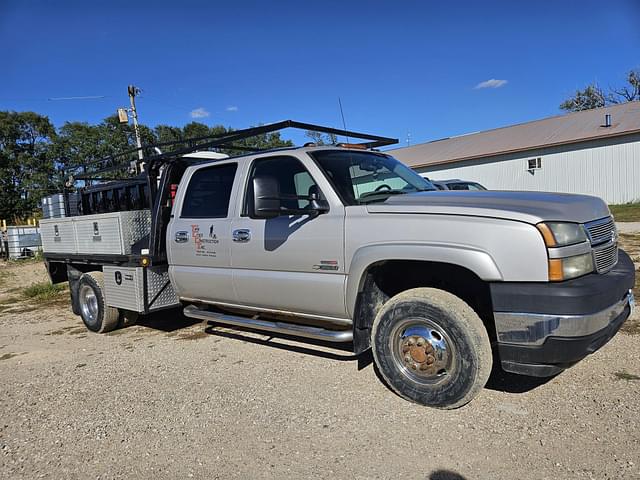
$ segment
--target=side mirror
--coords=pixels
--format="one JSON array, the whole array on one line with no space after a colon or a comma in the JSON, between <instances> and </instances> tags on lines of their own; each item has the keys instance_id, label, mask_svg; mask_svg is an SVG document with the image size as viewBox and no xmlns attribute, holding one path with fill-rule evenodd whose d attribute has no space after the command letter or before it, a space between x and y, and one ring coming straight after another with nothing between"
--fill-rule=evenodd
<instances>
[{"instance_id":1,"label":"side mirror","mask_svg":"<svg viewBox=\"0 0 640 480\"><path fill-rule=\"evenodd\" d=\"M308 198L310 210L312 211L314 216L320 215L329 211L329 206L326 200L320 199L320 195L314 192L310 194Z\"/></svg>"},{"instance_id":2,"label":"side mirror","mask_svg":"<svg viewBox=\"0 0 640 480\"><path fill-rule=\"evenodd\" d=\"M266 218L264 219L274 218L281 214L281 205L279 187L277 180L273 177L269 176L257 176L253 178L253 217L258 218Z\"/></svg>"}]
</instances>

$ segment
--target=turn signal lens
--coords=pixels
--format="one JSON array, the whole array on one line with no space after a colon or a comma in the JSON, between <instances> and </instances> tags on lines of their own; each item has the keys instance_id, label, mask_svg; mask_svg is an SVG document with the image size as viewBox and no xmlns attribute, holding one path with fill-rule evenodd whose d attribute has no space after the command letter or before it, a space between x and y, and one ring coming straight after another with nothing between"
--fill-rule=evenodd
<instances>
[{"instance_id":1,"label":"turn signal lens","mask_svg":"<svg viewBox=\"0 0 640 480\"><path fill-rule=\"evenodd\" d=\"M547 222L536 225L538 229L542 234L547 247L565 246L580 243L587 241L587 237L584 229L582 225L576 223L562 222Z\"/></svg>"},{"instance_id":2,"label":"turn signal lens","mask_svg":"<svg viewBox=\"0 0 640 480\"><path fill-rule=\"evenodd\" d=\"M564 279L563 272L562 263L562 259L549 259L549 281L561 281Z\"/></svg>"},{"instance_id":3,"label":"turn signal lens","mask_svg":"<svg viewBox=\"0 0 640 480\"><path fill-rule=\"evenodd\" d=\"M549 227L545 224L543 223L539 223L541 224L536 225L538 229L541 233L547 247L554 247L556 246L556 242L552 232Z\"/></svg>"}]
</instances>

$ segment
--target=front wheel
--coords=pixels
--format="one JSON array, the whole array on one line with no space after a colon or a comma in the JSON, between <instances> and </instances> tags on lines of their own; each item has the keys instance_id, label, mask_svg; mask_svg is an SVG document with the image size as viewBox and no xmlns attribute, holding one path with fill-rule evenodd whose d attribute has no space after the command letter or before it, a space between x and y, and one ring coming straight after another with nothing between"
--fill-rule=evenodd
<instances>
[{"instance_id":1,"label":"front wheel","mask_svg":"<svg viewBox=\"0 0 640 480\"><path fill-rule=\"evenodd\" d=\"M78 293L78 304L80 315L86 327L93 332L104 333L113 330L117 328L120 316L118 309L106 305L104 298L104 281L103 272L94 271L85 273L79 278Z\"/></svg>"},{"instance_id":2,"label":"front wheel","mask_svg":"<svg viewBox=\"0 0 640 480\"><path fill-rule=\"evenodd\" d=\"M391 388L404 398L422 405L445 409L458 408L471 401L486 384L492 367L492 352L486 328L474 310L461 299L445 291L431 288L416 288L398 294L383 305L374 322L372 332L372 346L374 358L380 372Z\"/></svg>"}]
</instances>

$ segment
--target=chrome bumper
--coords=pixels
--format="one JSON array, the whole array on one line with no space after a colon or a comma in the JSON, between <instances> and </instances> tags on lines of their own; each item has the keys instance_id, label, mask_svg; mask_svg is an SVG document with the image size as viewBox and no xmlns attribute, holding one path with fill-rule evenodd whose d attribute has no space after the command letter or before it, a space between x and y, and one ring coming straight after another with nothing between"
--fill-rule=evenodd
<instances>
[{"instance_id":1,"label":"chrome bumper","mask_svg":"<svg viewBox=\"0 0 640 480\"><path fill-rule=\"evenodd\" d=\"M582 337L591 335L603 329L616 319L629 307L629 315L633 310L635 304L633 295L630 290L624 298L617 303L597 313L586 315L557 315L530 313L502 312L494 312L498 341L503 343L535 346L542 345L550 337Z\"/></svg>"}]
</instances>

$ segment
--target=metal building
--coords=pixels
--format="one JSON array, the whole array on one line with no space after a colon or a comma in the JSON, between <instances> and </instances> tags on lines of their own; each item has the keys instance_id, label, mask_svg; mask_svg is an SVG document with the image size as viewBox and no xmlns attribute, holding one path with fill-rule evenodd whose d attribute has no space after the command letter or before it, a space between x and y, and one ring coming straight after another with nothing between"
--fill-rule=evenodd
<instances>
[{"instance_id":1,"label":"metal building","mask_svg":"<svg viewBox=\"0 0 640 480\"><path fill-rule=\"evenodd\" d=\"M479 182L491 190L527 190L589 194L602 197L609 205L640 201L640 102L631 102L612 106L562 115L502 128L434 141L389 151L395 157L416 170L436 180L457 178Z\"/></svg>"}]
</instances>

